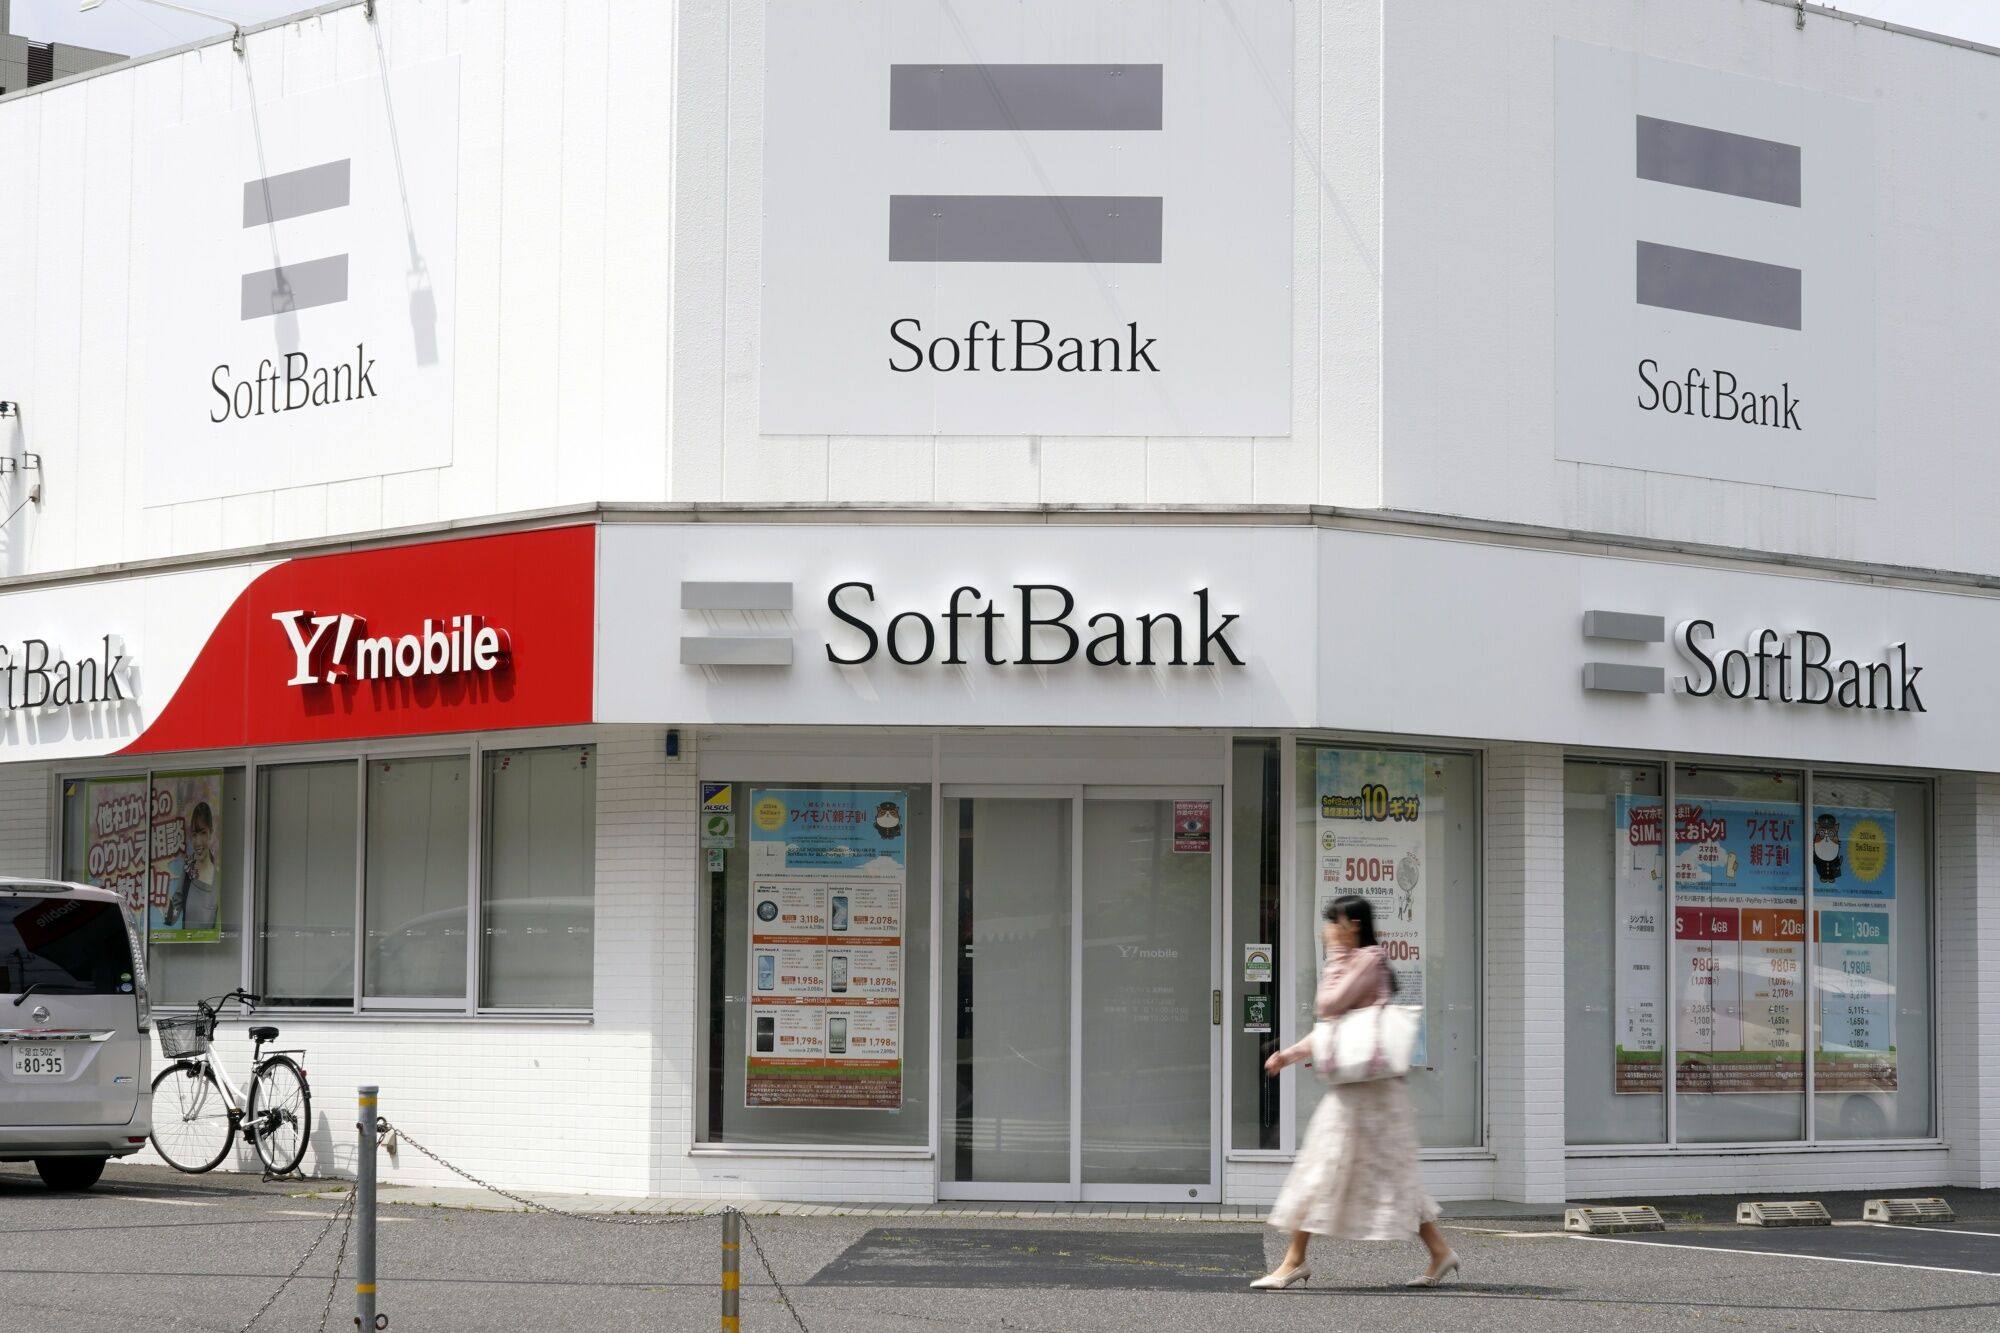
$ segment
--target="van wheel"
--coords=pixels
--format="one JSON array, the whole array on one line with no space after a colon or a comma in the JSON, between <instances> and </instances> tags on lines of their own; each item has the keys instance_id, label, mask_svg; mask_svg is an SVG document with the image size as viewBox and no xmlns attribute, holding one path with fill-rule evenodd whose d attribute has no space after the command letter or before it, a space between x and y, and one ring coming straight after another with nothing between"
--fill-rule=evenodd
<instances>
[{"instance_id":1,"label":"van wheel","mask_svg":"<svg viewBox=\"0 0 2000 1333\"><path fill-rule=\"evenodd\" d=\"M53 1191L80 1191L90 1189L100 1179L106 1164L106 1157L36 1158L35 1166L45 1185Z\"/></svg>"}]
</instances>

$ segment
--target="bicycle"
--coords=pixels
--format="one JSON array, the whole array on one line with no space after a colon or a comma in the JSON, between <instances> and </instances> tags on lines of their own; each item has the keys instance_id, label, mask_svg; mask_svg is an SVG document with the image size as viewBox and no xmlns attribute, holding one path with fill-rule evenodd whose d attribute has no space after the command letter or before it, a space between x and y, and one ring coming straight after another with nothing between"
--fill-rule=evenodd
<instances>
[{"instance_id":1,"label":"bicycle","mask_svg":"<svg viewBox=\"0 0 2000 1333\"><path fill-rule=\"evenodd\" d=\"M264 1045L280 1035L276 1026L253 1026L248 1031L255 1043L248 1103L212 1053L212 1041L223 1004L235 999L245 1017L252 1013L259 997L240 989L197 1003L195 1016L155 1019L163 1054L173 1061L153 1081L153 1146L163 1159L182 1172L197 1174L213 1170L227 1155L240 1128L271 1176L283 1176L297 1169L311 1133L311 1098L305 1071L293 1057L304 1051L275 1051L265 1056Z\"/></svg>"}]
</instances>

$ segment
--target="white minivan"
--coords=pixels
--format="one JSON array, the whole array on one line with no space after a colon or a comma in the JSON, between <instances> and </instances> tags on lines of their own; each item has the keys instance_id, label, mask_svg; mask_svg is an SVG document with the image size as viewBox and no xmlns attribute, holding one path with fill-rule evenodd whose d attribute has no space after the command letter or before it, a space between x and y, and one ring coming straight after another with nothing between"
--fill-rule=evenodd
<instances>
[{"instance_id":1,"label":"white minivan","mask_svg":"<svg viewBox=\"0 0 2000 1333\"><path fill-rule=\"evenodd\" d=\"M117 894L97 887L61 882L0 878L0 1162L31 1161L51 1189L86 1189L96 1183L108 1158L134 1153L146 1144L150 1129L150 1017L139 928Z\"/></svg>"}]
</instances>

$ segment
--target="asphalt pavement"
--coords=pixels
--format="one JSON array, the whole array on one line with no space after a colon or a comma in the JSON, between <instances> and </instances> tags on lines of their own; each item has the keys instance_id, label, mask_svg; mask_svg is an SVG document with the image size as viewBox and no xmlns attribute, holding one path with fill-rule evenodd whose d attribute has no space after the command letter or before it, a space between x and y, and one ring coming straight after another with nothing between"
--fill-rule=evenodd
<instances>
[{"instance_id":1,"label":"asphalt pavement","mask_svg":"<svg viewBox=\"0 0 2000 1333\"><path fill-rule=\"evenodd\" d=\"M746 1243L742 1326L751 1333L950 1329L1156 1333L1177 1329L1568 1330L1812 1329L1989 1330L2000 1326L2000 1226L1971 1222L1934 1230L1840 1227L1761 1232L1717 1222L1687 1222L1662 1235L1608 1241L1570 1238L1533 1219L1447 1221L1448 1235L1465 1260L1463 1281L1433 1292L1401 1287L1423 1264L1419 1244L1319 1243L1312 1256L1313 1282L1283 1293L1251 1293L1241 1285L1280 1249L1269 1229L1244 1223L1030 1219L779 1217L751 1220L802 1320L794 1324ZM328 1285L341 1228L327 1226L339 1203L309 1195L328 1186L228 1175L188 1178L157 1168L114 1166L88 1195L50 1195L27 1167L0 1166L0 1333L59 1330L240 1330L323 1232L325 1240L257 1327L284 1331L353 1327L350 1284ZM711 1216L640 1225L449 1208L387 1206L380 1233L382 1307L395 1330L697 1330L717 1327L720 1222Z\"/></svg>"}]
</instances>

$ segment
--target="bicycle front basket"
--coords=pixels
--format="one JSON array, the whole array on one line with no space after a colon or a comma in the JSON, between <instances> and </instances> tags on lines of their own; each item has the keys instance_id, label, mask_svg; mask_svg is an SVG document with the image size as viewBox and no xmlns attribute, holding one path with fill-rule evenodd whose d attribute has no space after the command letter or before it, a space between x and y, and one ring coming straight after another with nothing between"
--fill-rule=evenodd
<instances>
[{"instance_id":1,"label":"bicycle front basket","mask_svg":"<svg viewBox=\"0 0 2000 1333\"><path fill-rule=\"evenodd\" d=\"M154 1022L163 1054L169 1058L181 1058L208 1054L211 1046L211 1034L207 1019L196 1017L157 1018Z\"/></svg>"}]
</instances>

